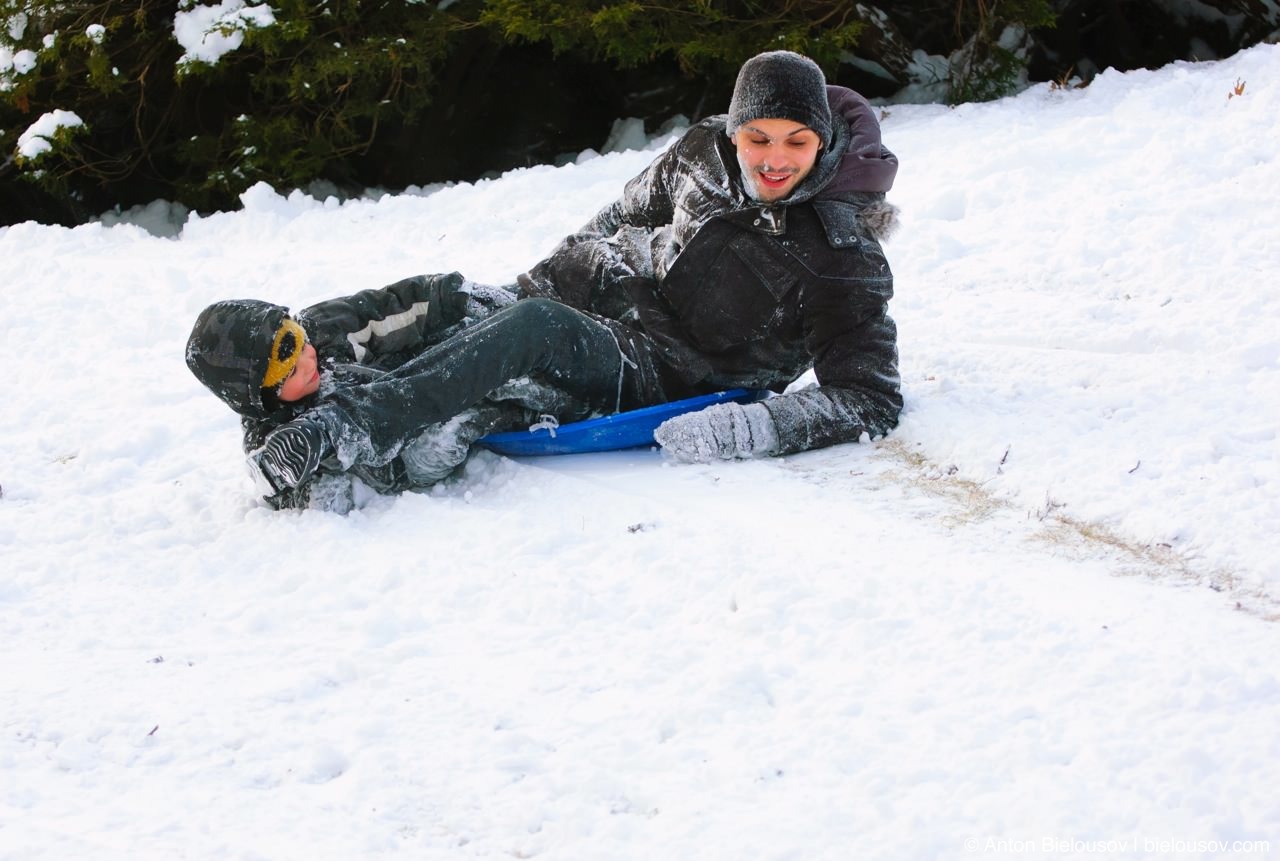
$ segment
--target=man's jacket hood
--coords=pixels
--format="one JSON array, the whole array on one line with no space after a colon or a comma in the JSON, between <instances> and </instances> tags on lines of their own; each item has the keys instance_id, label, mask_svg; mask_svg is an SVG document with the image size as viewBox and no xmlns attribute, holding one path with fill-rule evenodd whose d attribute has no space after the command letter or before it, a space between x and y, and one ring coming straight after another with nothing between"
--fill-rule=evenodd
<instances>
[{"instance_id":1,"label":"man's jacket hood","mask_svg":"<svg viewBox=\"0 0 1280 861\"><path fill-rule=\"evenodd\" d=\"M274 335L289 311L285 307L255 300L228 300L215 303L204 310L197 319L186 347L186 363L198 380L241 416L264 419L272 410L263 403L262 388Z\"/></svg>"}]
</instances>

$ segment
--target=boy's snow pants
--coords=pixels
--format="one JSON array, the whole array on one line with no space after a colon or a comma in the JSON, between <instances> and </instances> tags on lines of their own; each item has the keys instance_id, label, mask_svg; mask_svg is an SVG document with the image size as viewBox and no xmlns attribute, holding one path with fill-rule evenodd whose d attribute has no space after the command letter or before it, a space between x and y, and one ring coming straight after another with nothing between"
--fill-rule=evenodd
<instances>
[{"instance_id":1,"label":"boy's snow pants","mask_svg":"<svg viewBox=\"0 0 1280 861\"><path fill-rule=\"evenodd\" d=\"M688 396L693 393L660 361L659 351L646 335L615 322L603 320L550 299L523 299L460 332L375 381L337 391L305 416L322 422L344 467L356 462L386 463L428 426L459 414L508 381L526 376L558 388L597 411L612 413Z\"/></svg>"}]
</instances>

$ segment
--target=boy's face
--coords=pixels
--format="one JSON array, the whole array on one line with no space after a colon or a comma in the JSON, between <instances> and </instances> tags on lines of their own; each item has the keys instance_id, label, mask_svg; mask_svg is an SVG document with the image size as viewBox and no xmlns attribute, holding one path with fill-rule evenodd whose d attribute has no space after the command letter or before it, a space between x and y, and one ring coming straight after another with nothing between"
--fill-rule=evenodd
<instances>
[{"instance_id":1,"label":"boy's face","mask_svg":"<svg viewBox=\"0 0 1280 861\"><path fill-rule=\"evenodd\" d=\"M319 389L320 379L316 349L309 343L305 343L301 351L293 370L280 386L278 395L281 401L288 402L297 401L314 393Z\"/></svg>"}]
</instances>

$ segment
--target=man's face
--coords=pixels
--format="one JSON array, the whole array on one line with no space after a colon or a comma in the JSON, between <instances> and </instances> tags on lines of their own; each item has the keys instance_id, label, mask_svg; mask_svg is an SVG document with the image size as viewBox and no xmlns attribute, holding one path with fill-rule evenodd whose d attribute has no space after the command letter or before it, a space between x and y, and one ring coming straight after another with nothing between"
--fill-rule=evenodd
<instances>
[{"instance_id":1,"label":"man's face","mask_svg":"<svg viewBox=\"0 0 1280 861\"><path fill-rule=\"evenodd\" d=\"M818 134L805 125L791 120L766 118L754 120L740 126L731 137L742 170L747 191L753 199L766 203L776 202L786 197L799 185L812 169L819 153L821 142Z\"/></svg>"},{"instance_id":2,"label":"man's face","mask_svg":"<svg viewBox=\"0 0 1280 861\"><path fill-rule=\"evenodd\" d=\"M290 402L296 401L315 393L319 387L320 380L316 349L308 342L304 346L292 371L279 387L279 397L281 401Z\"/></svg>"}]
</instances>

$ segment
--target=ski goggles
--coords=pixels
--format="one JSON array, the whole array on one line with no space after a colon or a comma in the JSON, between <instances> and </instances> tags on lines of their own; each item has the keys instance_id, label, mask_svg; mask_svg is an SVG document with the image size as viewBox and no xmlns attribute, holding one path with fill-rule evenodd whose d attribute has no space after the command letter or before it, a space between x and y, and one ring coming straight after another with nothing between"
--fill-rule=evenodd
<instances>
[{"instance_id":1,"label":"ski goggles","mask_svg":"<svg viewBox=\"0 0 1280 861\"><path fill-rule=\"evenodd\" d=\"M271 348L268 367L263 382L263 388L273 389L287 379L295 367L303 347L308 342L305 330L292 318L286 317L275 334Z\"/></svg>"}]
</instances>

